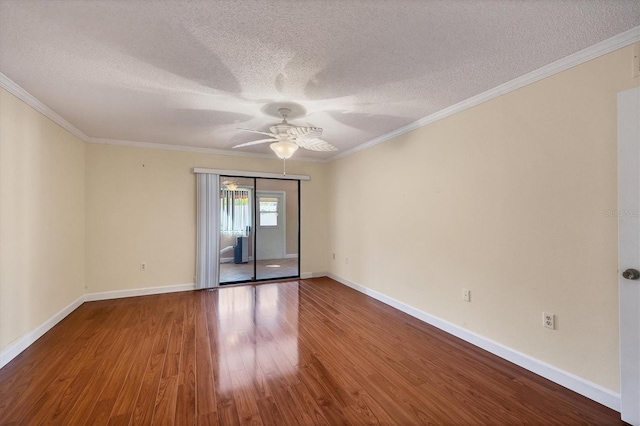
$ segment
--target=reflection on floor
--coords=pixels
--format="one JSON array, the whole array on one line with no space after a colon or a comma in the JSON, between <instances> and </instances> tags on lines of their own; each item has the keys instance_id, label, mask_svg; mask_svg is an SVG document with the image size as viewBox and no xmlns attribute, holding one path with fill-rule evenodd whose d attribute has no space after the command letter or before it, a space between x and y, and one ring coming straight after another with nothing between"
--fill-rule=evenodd
<instances>
[{"instance_id":1,"label":"reflection on floor","mask_svg":"<svg viewBox=\"0 0 640 426\"><path fill-rule=\"evenodd\" d=\"M295 276L299 275L298 266L298 258L257 260L257 279L271 279ZM244 264L224 263L220 264L220 283L243 281L252 279L254 268L253 261Z\"/></svg>"},{"instance_id":2,"label":"reflection on floor","mask_svg":"<svg viewBox=\"0 0 640 426\"><path fill-rule=\"evenodd\" d=\"M236 286L217 290L216 317L217 348L221 351L216 361L222 369L218 372L216 384L219 395L226 395L232 402L238 388L249 388L254 386L256 375L263 374L263 367L269 369L269 378L277 380L284 377L295 376L299 366L297 333L298 325L298 282ZM270 360L277 356L278 362L277 366ZM226 367L233 373L226 373Z\"/></svg>"}]
</instances>

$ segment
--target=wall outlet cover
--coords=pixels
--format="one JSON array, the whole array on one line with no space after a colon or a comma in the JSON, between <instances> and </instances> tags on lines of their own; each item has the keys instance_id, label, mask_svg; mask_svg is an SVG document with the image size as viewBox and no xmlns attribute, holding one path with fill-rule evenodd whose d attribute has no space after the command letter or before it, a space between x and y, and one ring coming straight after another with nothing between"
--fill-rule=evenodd
<instances>
[{"instance_id":1,"label":"wall outlet cover","mask_svg":"<svg viewBox=\"0 0 640 426\"><path fill-rule=\"evenodd\" d=\"M551 313L543 312L543 326L550 329L554 330L555 328L555 315Z\"/></svg>"}]
</instances>

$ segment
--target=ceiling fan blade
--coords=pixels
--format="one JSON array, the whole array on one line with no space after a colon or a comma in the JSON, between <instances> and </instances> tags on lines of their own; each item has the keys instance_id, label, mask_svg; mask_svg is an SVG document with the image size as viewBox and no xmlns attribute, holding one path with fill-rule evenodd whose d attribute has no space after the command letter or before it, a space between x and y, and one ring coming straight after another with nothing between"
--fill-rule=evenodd
<instances>
[{"instance_id":1,"label":"ceiling fan blade","mask_svg":"<svg viewBox=\"0 0 640 426\"><path fill-rule=\"evenodd\" d=\"M315 139L319 138L322 134L323 129L316 127L293 127L288 130L288 134L295 137L300 138L304 138Z\"/></svg>"},{"instance_id":2,"label":"ceiling fan blade","mask_svg":"<svg viewBox=\"0 0 640 426\"><path fill-rule=\"evenodd\" d=\"M327 142L321 139L315 138L311 139L303 138L297 138L295 141L296 144L305 149L315 151L337 151L338 149L334 146Z\"/></svg>"},{"instance_id":3,"label":"ceiling fan blade","mask_svg":"<svg viewBox=\"0 0 640 426\"><path fill-rule=\"evenodd\" d=\"M277 142L278 140L279 139L271 138L267 138L269 139L264 139L253 141L246 143L238 145L233 146L232 148L236 148L250 146L268 142Z\"/></svg>"},{"instance_id":4,"label":"ceiling fan blade","mask_svg":"<svg viewBox=\"0 0 640 426\"><path fill-rule=\"evenodd\" d=\"M238 130L246 131L250 132L264 135L272 137L275 137L275 135L271 133L264 132L250 129L242 128L238 128Z\"/></svg>"}]
</instances>

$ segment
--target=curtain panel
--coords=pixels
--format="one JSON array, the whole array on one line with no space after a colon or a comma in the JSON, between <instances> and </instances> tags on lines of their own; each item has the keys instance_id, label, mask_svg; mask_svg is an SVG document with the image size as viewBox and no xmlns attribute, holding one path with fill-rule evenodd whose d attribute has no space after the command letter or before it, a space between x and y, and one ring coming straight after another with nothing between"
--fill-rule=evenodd
<instances>
[{"instance_id":1,"label":"curtain panel","mask_svg":"<svg viewBox=\"0 0 640 426\"><path fill-rule=\"evenodd\" d=\"M220 192L219 175L207 173L196 173L197 191L197 236L196 259L196 280L195 287L199 289L212 288L219 286L219 246L220 224Z\"/></svg>"}]
</instances>

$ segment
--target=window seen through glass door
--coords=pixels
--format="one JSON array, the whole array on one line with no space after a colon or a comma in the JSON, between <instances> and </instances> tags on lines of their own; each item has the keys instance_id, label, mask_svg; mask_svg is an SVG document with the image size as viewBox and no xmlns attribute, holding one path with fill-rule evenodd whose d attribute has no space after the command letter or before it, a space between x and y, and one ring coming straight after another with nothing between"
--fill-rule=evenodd
<instances>
[{"instance_id":1,"label":"window seen through glass door","mask_svg":"<svg viewBox=\"0 0 640 426\"><path fill-rule=\"evenodd\" d=\"M259 197L259 204L260 220L259 225L263 227L278 227L278 198L264 197Z\"/></svg>"}]
</instances>

